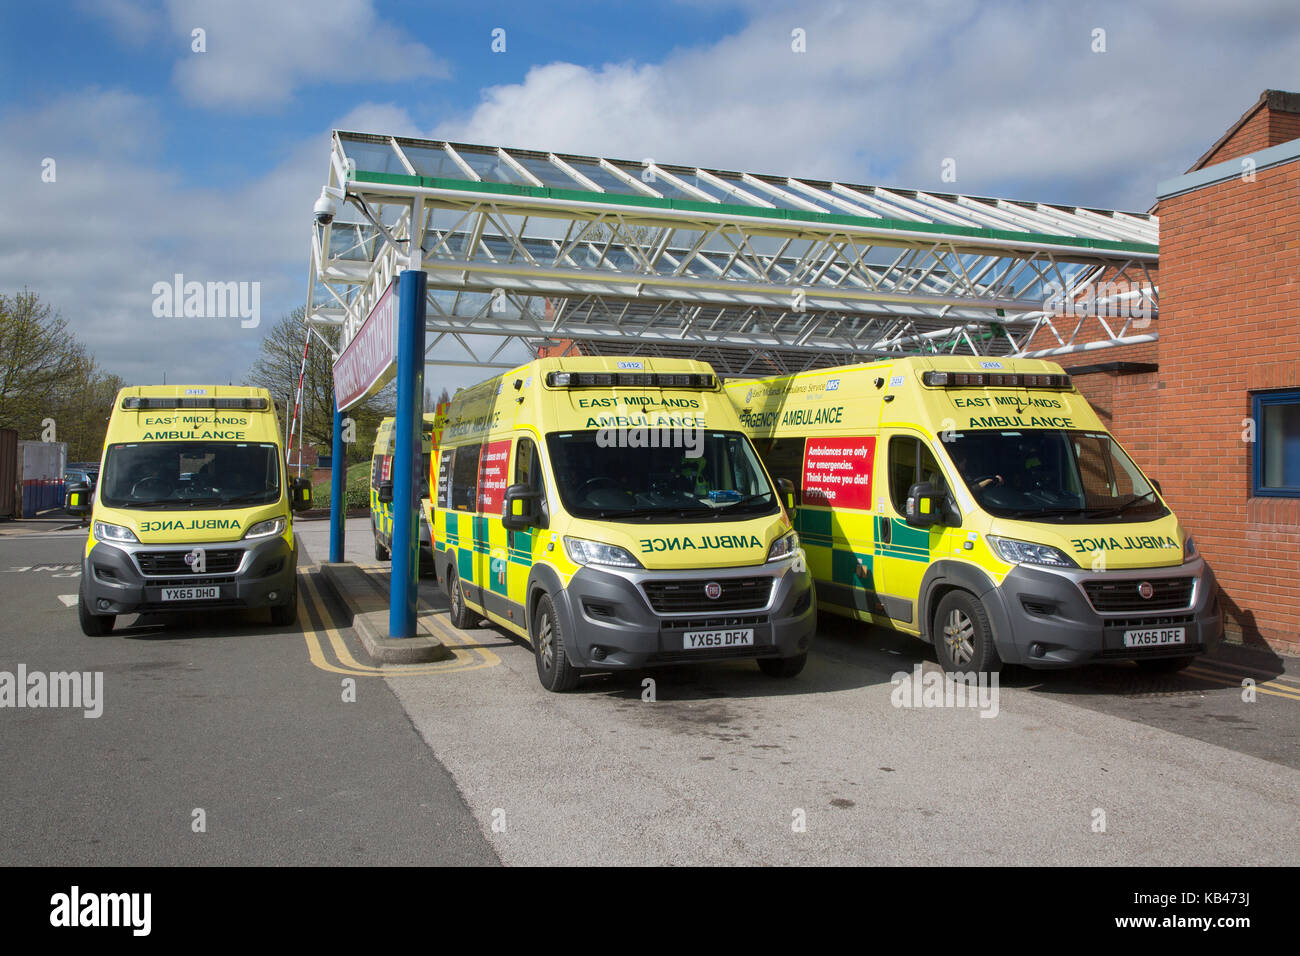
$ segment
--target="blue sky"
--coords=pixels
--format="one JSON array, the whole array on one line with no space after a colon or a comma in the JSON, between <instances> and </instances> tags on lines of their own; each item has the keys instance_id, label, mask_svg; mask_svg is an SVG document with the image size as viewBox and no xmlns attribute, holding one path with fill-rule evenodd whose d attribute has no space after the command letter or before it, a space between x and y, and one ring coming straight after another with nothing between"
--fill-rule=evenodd
<instances>
[{"instance_id":1,"label":"blue sky","mask_svg":"<svg viewBox=\"0 0 1300 956\"><path fill-rule=\"evenodd\" d=\"M394 133L902 186L1139 210L1152 204L1155 183L1188 167L1266 88L1300 89L1300 6L1292 0L1033 3L938 0L905 3L837 2L436 3L306 0L89 0L8 7L0 33L0 165L10 189L0 196L0 289L32 288L61 311L105 367L135 382L167 380L240 381L256 354L261 331L231 322L161 319L151 315L152 284L182 271L189 279L261 282L263 323L300 303L305 293L310 210L325 175L328 131L336 126ZM430 371L450 384L468 384L479 373ZM790 33L806 30L807 53L792 56ZM941 182L941 162L955 157L958 182ZM190 50L194 27L206 30L206 53ZM491 51L492 29L506 30L506 53ZM53 158L56 182L41 181L41 163ZM1106 52L1091 49L1097 28L1106 30Z\"/></svg>"}]
</instances>

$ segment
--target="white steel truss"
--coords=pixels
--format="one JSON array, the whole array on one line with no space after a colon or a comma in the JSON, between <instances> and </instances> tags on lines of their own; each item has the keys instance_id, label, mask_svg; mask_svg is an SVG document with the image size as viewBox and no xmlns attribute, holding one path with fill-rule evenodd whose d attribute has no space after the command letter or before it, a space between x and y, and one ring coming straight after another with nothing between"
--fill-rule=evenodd
<instances>
[{"instance_id":1,"label":"white steel truss","mask_svg":"<svg viewBox=\"0 0 1300 956\"><path fill-rule=\"evenodd\" d=\"M1158 223L1146 215L519 150L334 132L328 190L346 202L350 218L313 229L309 315L313 322L341 325L345 346L397 272L420 267L428 274L429 360L448 364L509 365L543 345L585 352L701 357L731 376L797 370L894 354L1061 354L1154 340L1148 328L1157 308Z\"/></svg>"}]
</instances>

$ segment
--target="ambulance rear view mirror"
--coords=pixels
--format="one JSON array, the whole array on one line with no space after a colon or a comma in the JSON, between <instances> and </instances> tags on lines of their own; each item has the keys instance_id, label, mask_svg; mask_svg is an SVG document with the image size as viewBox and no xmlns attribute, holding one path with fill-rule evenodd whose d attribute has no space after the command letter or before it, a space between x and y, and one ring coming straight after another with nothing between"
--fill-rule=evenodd
<instances>
[{"instance_id":1,"label":"ambulance rear view mirror","mask_svg":"<svg viewBox=\"0 0 1300 956\"><path fill-rule=\"evenodd\" d=\"M65 509L69 514L80 517L88 514L90 510L91 487L84 483L77 483L68 487L66 496Z\"/></svg>"},{"instance_id":2,"label":"ambulance rear view mirror","mask_svg":"<svg viewBox=\"0 0 1300 956\"><path fill-rule=\"evenodd\" d=\"M906 502L906 523L914 527L925 528L943 524L947 506L947 493L930 482L919 482L912 485L909 489Z\"/></svg>"},{"instance_id":3,"label":"ambulance rear view mirror","mask_svg":"<svg viewBox=\"0 0 1300 956\"><path fill-rule=\"evenodd\" d=\"M779 478L777 481L779 491L786 505L787 511L793 514L798 505L797 498L797 494L793 482L785 478Z\"/></svg>"},{"instance_id":4,"label":"ambulance rear view mirror","mask_svg":"<svg viewBox=\"0 0 1300 956\"><path fill-rule=\"evenodd\" d=\"M393 485L391 481L384 481L377 488L378 499L380 503L391 503L393 499Z\"/></svg>"},{"instance_id":5,"label":"ambulance rear view mirror","mask_svg":"<svg viewBox=\"0 0 1300 956\"><path fill-rule=\"evenodd\" d=\"M293 511L304 511L312 508L312 488L311 481L303 476L292 480L291 489L291 507Z\"/></svg>"},{"instance_id":6,"label":"ambulance rear view mirror","mask_svg":"<svg viewBox=\"0 0 1300 956\"><path fill-rule=\"evenodd\" d=\"M514 484L507 488L504 495L502 513L502 523L507 530L524 530L539 524L541 520L541 493L524 484Z\"/></svg>"}]
</instances>

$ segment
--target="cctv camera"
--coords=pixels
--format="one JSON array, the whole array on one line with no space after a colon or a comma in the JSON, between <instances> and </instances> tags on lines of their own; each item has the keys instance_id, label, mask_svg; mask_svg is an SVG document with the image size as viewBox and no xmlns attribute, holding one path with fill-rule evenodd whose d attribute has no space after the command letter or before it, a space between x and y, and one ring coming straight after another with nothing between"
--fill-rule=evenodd
<instances>
[{"instance_id":1,"label":"cctv camera","mask_svg":"<svg viewBox=\"0 0 1300 956\"><path fill-rule=\"evenodd\" d=\"M315 221L322 226L329 225L334 220L337 210L335 200L323 190L321 195L314 204L314 213Z\"/></svg>"}]
</instances>

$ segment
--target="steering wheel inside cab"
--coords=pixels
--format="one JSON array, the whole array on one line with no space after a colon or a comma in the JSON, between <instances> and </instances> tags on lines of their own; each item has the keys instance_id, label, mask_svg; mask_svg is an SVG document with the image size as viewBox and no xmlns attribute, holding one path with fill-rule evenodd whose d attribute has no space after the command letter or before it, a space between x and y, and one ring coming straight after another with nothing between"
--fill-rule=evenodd
<instances>
[{"instance_id":1,"label":"steering wheel inside cab","mask_svg":"<svg viewBox=\"0 0 1300 956\"><path fill-rule=\"evenodd\" d=\"M589 505L597 507L618 507L626 505L631 496L629 492L619 486L615 480L606 476L598 476L589 479L581 484L577 489L578 493Z\"/></svg>"},{"instance_id":2,"label":"steering wheel inside cab","mask_svg":"<svg viewBox=\"0 0 1300 956\"><path fill-rule=\"evenodd\" d=\"M167 480L157 476L147 476L134 483L131 489L131 496L135 498L160 499L170 496L175 487Z\"/></svg>"}]
</instances>

